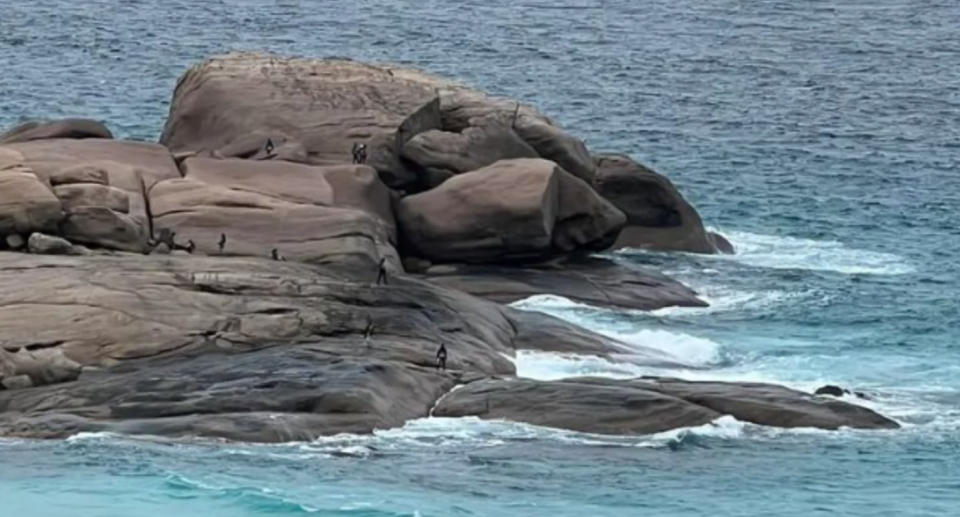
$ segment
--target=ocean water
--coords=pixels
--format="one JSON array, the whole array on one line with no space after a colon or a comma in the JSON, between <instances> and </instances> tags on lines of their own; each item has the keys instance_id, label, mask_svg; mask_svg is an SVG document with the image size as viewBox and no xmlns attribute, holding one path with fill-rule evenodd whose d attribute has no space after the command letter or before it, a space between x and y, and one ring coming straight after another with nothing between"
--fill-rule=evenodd
<instances>
[{"instance_id":1,"label":"ocean water","mask_svg":"<svg viewBox=\"0 0 960 517\"><path fill-rule=\"evenodd\" d=\"M85 116L105 120L118 136L152 140L160 134L175 80L186 67L210 54L236 49L407 63L535 104L598 150L625 151L670 176L714 228L731 237L740 254L715 257L619 250L608 254L618 261L662 269L701 291L712 307L639 313L587 307L553 296L520 301L521 308L546 311L639 345L656 347L682 358L689 368L668 370L567 355L524 353L516 359L521 375L549 379L585 374L619 377L651 373L698 379L764 380L808 390L829 382L868 392L871 406L899 420L902 430L875 432L768 429L725 418L704 427L642 437L599 437L503 422L427 419L371 436L336 436L310 443L268 446L87 435L51 442L0 440L0 516L219 516L308 514L338 516L639 516L919 516L960 515L960 158L960 4L953 1L884 0L744 1L645 0L397 1L312 2L292 0L128 1L4 0L0 9L0 127L33 117Z\"/></svg>"}]
</instances>

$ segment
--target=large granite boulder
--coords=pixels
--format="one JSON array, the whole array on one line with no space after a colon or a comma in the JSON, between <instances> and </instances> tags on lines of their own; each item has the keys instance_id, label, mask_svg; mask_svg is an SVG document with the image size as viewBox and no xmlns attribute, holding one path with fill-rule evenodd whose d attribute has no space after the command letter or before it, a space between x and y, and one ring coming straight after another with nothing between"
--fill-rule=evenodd
<instances>
[{"instance_id":1,"label":"large granite boulder","mask_svg":"<svg viewBox=\"0 0 960 517\"><path fill-rule=\"evenodd\" d=\"M435 187L453 175L483 168L501 160L516 158L536 158L540 156L508 126L500 124L487 124L480 126L472 126L458 133L438 130L429 130L415 136L406 143L402 152L403 157L424 169L425 174L422 186L427 189ZM436 177L439 181L431 180Z\"/></svg>"},{"instance_id":2,"label":"large granite boulder","mask_svg":"<svg viewBox=\"0 0 960 517\"><path fill-rule=\"evenodd\" d=\"M111 133L101 122L85 119L65 119L56 121L48 122L35 121L27 122L0 134L0 144L26 142L36 140L66 138L74 139L95 138L109 139L114 137Z\"/></svg>"},{"instance_id":3,"label":"large granite boulder","mask_svg":"<svg viewBox=\"0 0 960 517\"><path fill-rule=\"evenodd\" d=\"M64 216L60 201L47 185L35 174L32 168L21 165L15 165L0 169L0 235L19 234L29 234L33 232L55 228Z\"/></svg>"},{"instance_id":4,"label":"large granite boulder","mask_svg":"<svg viewBox=\"0 0 960 517\"><path fill-rule=\"evenodd\" d=\"M706 230L699 215L693 206L685 200L669 179L637 163L625 155L599 155L595 157L597 169L594 185L597 192L616 206L627 216L627 223L614 245L618 247L632 247L666 251L684 251L700 253L717 253L718 247Z\"/></svg>"},{"instance_id":5,"label":"large granite boulder","mask_svg":"<svg viewBox=\"0 0 960 517\"><path fill-rule=\"evenodd\" d=\"M269 257L273 248L288 260L318 264L346 262L376 277L376 265L382 257L388 260L388 269L400 270L399 259L391 242L387 226L376 216L358 209L326 206L309 203L295 203L264 194L215 185L187 178L161 182L153 187L149 193L156 228L174 231L177 244L185 246L191 240L199 253L218 254L221 233L227 238L224 254Z\"/></svg>"},{"instance_id":6,"label":"large granite boulder","mask_svg":"<svg viewBox=\"0 0 960 517\"><path fill-rule=\"evenodd\" d=\"M307 162L320 165L350 163L353 143L368 144L368 160L393 187L415 182L416 174L407 170L399 158L403 144L411 137L425 130L440 128L437 88L451 83L414 71L362 64L346 60L286 58L257 54L232 54L213 58L193 67L182 76L173 95L170 113L160 141L175 152L194 151L215 152L224 155L243 156L242 149L266 147L268 138L278 148L287 142L293 142L305 151Z\"/></svg>"},{"instance_id":7,"label":"large granite boulder","mask_svg":"<svg viewBox=\"0 0 960 517\"><path fill-rule=\"evenodd\" d=\"M543 158L553 161L572 174L589 183L593 181L596 167L583 141L567 133L558 127L548 118L531 107L510 99L489 96L484 93L464 88L448 88L442 91L440 99L440 107L443 130L450 132L465 132L472 127L494 125L500 125L508 127Z\"/></svg>"},{"instance_id":8,"label":"large granite boulder","mask_svg":"<svg viewBox=\"0 0 960 517\"><path fill-rule=\"evenodd\" d=\"M625 221L623 214L596 194L586 183L568 174L554 163L543 159L502 160L489 167L458 175L434 189L404 198L399 204L398 217L402 232L412 254L438 262L496 262L544 259L577 251L593 251L603 249L611 244Z\"/></svg>"},{"instance_id":9,"label":"large granite boulder","mask_svg":"<svg viewBox=\"0 0 960 517\"><path fill-rule=\"evenodd\" d=\"M390 192L371 167L363 165L314 166L281 161L257 161L237 159L216 159L195 157L184 160L182 167L185 178L244 192L250 192L293 203L358 209L380 219L391 239L395 236L395 223Z\"/></svg>"},{"instance_id":10,"label":"large granite boulder","mask_svg":"<svg viewBox=\"0 0 960 517\"><path fill-rule=\"evenodd\" d=\"M899 427L897 423L866 408L834 400L827 400L775 385L748 383L703 383L673 379L645 378L630 380L582 378L548 382L517 378L511 379L489 379L468 384L444 396L434 409L434 415L449 417L477 416L488 419L504 419L583 432L606 434L646 434L705 424L724 415L731 415L741 421L777 427L811 427L834 430L843 427L870 429L889 429Z\"/></svg>"},{"instance_id":11,"label":"large granite boulder","mask_svg":"<svg viewBox=\"0 0 960 517\"><path fill-rule=\"evenodd\" d=\"M98 138L76 139L55 138L37 140L0 146L0 163L14 152L19 161L32 169L41 180L57 189L67 200L69 214L60 233L69 239L96 247L140 252L145 250L146 241L152 234L152 219L145 193L158 181L181 177L180 172L169 151L161 145L139 142L111 140ZM121 199L126 193L126 203Z\"/></svg>"}]
</instances>

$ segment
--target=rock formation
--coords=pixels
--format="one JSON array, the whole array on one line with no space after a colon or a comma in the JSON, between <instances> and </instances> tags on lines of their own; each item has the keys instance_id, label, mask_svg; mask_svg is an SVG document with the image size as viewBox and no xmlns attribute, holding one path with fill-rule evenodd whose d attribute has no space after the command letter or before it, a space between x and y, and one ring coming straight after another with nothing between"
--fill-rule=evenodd
<instances>
[{"instance_id":1,"label":"rock formation","mask_svg":"<svg viewBox=\"0 0 960 517\"><path fill-rule=\"evenodd\" d=\"M414 70L336 60L290 59L239 53L215 58L191 68L178 82L160 145L116 140L101 123L79 119L26 124L0 135L0 237L6 250L0 256L0 436L61 437L86 430L263 441L309 440L324 434L374 431L430 415L502 418L587 432L647 433L706 423L726 414L761 425L886 428L897 424L867 409L774 386L742 383L696 383L667 378L535 380L515 378L517 350L587 355L652 367L691 367L681 358L656 349L622 343L543 314L498 305L538 294L557 294L589 304L644 310L704 304L693 291L664 275L588 255L618 244L665 250L708 252L732 250L723 237L706 232L696 212L666 179L623 157L592 158L584 143L532 108ZM435 353L441 342L450 353L446 371L435 368ZM368 146L352 162L354 143Z\"/></svg>"}]
</instances>

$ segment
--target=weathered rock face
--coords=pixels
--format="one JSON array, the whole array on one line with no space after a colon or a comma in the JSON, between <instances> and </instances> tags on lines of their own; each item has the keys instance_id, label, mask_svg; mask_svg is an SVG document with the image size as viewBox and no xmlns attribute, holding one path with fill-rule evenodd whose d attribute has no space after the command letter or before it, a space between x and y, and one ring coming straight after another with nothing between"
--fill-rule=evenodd
<instances>
[{"instance_id":1,"label":"weathered rock face","mask_svg":"<svg viewBox=\"0 0 960 517\"><path fill-rule=\"evenodd\" d=\"M314 263L348 262L360 270L371 271L374 279L379 258L386 258L393 269L399 269L399 260L390 241L389 228L376 216L361 210L291 202L262 194L210 184L190 179L163 181L152 188L149 194L156 228L175 231L178 244L183 245L192 240L200 253L219 254L220 234L227 236L224 254L269 257L273 248L289 260Z\"/></svg>"},{"instance_id":2,"label":"weathered rock face","mask_svg":"<svg viewBox=\"0 0 960 517\"><path fill-rule=\"evenodd\" d=\"M496 124L508 127L541 157L553 161L575 176L589 183L593 181L594 173L596 168L584 143L555 126L550 120L531 107L519 104L514 100L492 97L483 93L464 88L444 90L440 98L440 107L443 130L453 132L465 132L472 127L480 127Z\"/></svg>"},{"instance_id":3,"label":"weathered rock face","mask_svg":"<svg viewBox=\"0 0 960 517\"><path fill-rule=\"evenodd\" d=\"M43 182L54 185L66 196L70 213L59 233L72 240L93 246L130 251L144 251L146 239L150 234L150 219L144 193L158 181L182 177L168 149L156 144L99 139L68 139L58 138L37 140L0 146L0 164L14 156L18 162L30 167ZM117 209L124 208L120 190L127 195L126 212ZM81 187L63 188L66 185L85 185ZM109 186L108 190L94 185Z\"/></svg>"},{"instance_id":4,"label":"weathered rock face","mask_svg":"<svg viewBox=\"0 0 960 517\"><path fill-rule=\"evenodd\" d=\"M634 247L668 251L685 251L701 253L715 253L718 249L708 235L697 212L681 195L669 180L623 155L599 155L594 158L598 167L593 188L626 214L628 222L613 246L620 247Z\"/></svg>"},{"instance_id":5,"label":"weathered rock face","mask_svg":"<svg viewBox=\"0 0 960 517\"><path fill-rule=\"evenodd\" d=\"M528 145L508 126L500 124L488 124L483 126L472 126L459 133L436 130L426 131L415 136L406 143L402 151L403 157L422 167L428 173L424 176L423 187L433 188L442 183L430 178L440 178L444 180L456 174L472 171L491 165L499 160L518 158L536 158L540 156Z\"/></svg>"},{"instance_id":6,"label":"weathered rock face","mask_svg":"<svg viewBox=\"0 0 960 517\"><path fill-rule=\"evenodd\" d=\"M594 250L611 242L624 223L624 215L593 192L588 185L571 176L551 162L540 159L502 160L489 167L456 176L435 189L405 198L399 204L398 217L404 236L413 254L438 262L449 261L482 262L536 260L552 257L578 250Z\"/></svg>"},{"instance_id":7,"label":"weathered rock face","mask_svg":"<svg viewBox=\"0 0 960 517\"><path fill-rule=\"evenodd\" d=\"M69 212L60 226L60 233L70 241L83 244L137 253L144 253L149 251L148 244L149 237L146 226L136 219L126 214L115 211L105 207L84 206L75 208Z\"/></svg>"},{"instance_id":8,"label":"weathered rock face","mask_svg":"<svg viewBox=\"0 0 960 517\"><path fill-rule=\"evenodd\" d=\"M505 419L584 432L608 434L643 434L705 424L723 415L731 415L742 421L777 427L794 427L887 429L899 427L896 423L866 408L837 401L827 401L779 386L742 383L702 383L671 379L645 378L625 381L595 378L580 378L549 382L521 379L490 379L471 383L446 395L435 408L434 415L451 417L474 416L491 419Z\"/></svg>"},{"instance_id":9,"label":"weathered rock face","mask_svg":"<svg viewBox=\"0 0 960 517\"><path fill-rule=\"evenodd\" d=\"M0 294L0 325L5 349L41 348L60 351L80 364L107 366L101 372L86 372L73 384L0 393L0 435L62 436L81 430L111 430L160 434L201 434L259 441L306 439L321 434L389 427L423 415L460 374L511 374L514 328L497 305L401 276L391 277L389 286L373 286L363 272L323 269L300 264L247 258L122 256L62 257L0 253L0 279L11 286ZM442 340L450 352L449 373L435 371L433 355ZM51 326L50 321L70 322Z\"/></svg>"},{"instance_id":10,"label":"weathered rock face","mask_svg":"<svg viewBox=\"0 0 960 517\"><path fill-rule=\"evenodd\" d=\"M53 188L54 193L60 200L65 211L70 212L80 208L89 207L101 207L122 213L128 213L130 207L129 196L127 192L117 188L95 183L75 183L60 185Z\"/></svg>"},{"instance_id":11,"label":"weathered rock face","mask_svg":"<svg viewBox=\"0 0 960 517\"><path fill-rule=\"evenodd\" d=\"M85 119L64 119L50 122L28 122L0 134L0 144L14 143L45 139L68 138L74 139L93 138L109 139L113 137L110 131L102 124L96 121Z\"/></svg>"},{"instance_id":12,"label":"weathered rock face","mask_svg":"<svg viewBox=\"0 0 960 517\"><path fill-rule=\"evenodd\" d=\"M233 54L214 58L192 68L180 79L172 101L170 114L160 141L174 151L214 151L232 145L238 149L249 149L259 139L265 147L268 137L275 145L292 140L304 149L308 163L323 164L350 163L354 142L366 142L370 148L368 161L396 186L417 180L415 175L406 171L398 159L403 144L416 133L440 127L436 88L451 83L414 71L380 67L339 60L290 59L251 54ZM242 152L228 150L227 155L240 156Z\"/></svg>"},{"instance_id":13,"label":"weathered rock face","mask_svg":"<svg viewBox=\"0 0 960 517\"><path fill-rule=\"evenodd\" d=\"M34 231L56 228L63 215L61 203L54 194L37 176L31 168L18 165L0 170L0 235L14 234L28 234Z\"/></svg>"},{"instance_id":14,"label":"weathered rock face","mask_svg":"<svg viewBox=\"0 0 960 517\"><path fill-rule=\"evenodd\" d=\"M65 356L61 350L55 349L43 349L32 351L22 349L13 354L0 347L0 381L21 376L27 376L30 380L30 386L39 386L76 380L80 376L81 366Z\"/></svg>"},{"instance_id":15,"label":"weathered rock face","mask_svg":"<svg viewBox=\"0 0 960 517\"><path fill-rule=\"evenodd\" d=\"M570 260L553 265L530 266L468 265L441 265L428 268L422 276L432 282L502 303L510 303L533 296L552 294L600 307L613 306L643 310L654 310L670 306L703 307L708 305L698 298L694 291L673 279L658 273L634 267L626 267L606 259L591 258Z\"/></svg>"}]
</instances>

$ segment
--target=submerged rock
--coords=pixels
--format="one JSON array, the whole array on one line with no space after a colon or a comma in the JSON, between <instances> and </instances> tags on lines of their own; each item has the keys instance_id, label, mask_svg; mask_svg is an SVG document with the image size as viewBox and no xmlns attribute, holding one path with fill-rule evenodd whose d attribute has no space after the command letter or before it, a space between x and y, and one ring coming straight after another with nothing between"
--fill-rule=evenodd
<instances>
[{"instance_id":1,"label":"submerged rock","mask_svg":"<svg viewBox=\"0 0 960 517\"><path fill-rule=\"evenodd\" d=\"M643 434L705 424L724 415L731 415L741 421L776 427L812 427L832 430L844 427L867 429L889 429L899 427L897 423L866 408L838 401L828 401L780 386L752 383L697 382L651 377L628 380L582 378L548 382L525 379L489 379L468 384L446 395L434 410L434 415L452 417L475 416L490 419L499 418L584 432L608 434Z\"/></svg>"}]
</instances>

